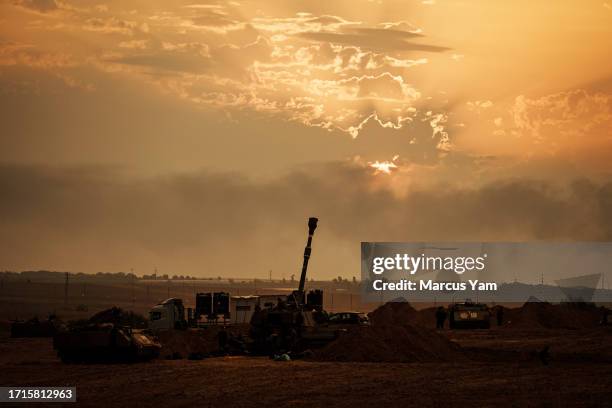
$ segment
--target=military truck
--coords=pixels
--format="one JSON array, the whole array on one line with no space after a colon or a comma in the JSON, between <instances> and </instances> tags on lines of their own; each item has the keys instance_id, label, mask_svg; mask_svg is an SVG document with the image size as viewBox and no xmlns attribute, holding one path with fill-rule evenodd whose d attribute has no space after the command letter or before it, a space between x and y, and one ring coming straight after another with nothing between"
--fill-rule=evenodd
<instances>
[{"instance_id":1,"label":"military truck","mask_svg":"<svg viewBox=\"0 0 612 408\"><path fill-rule=\"evenodd\" d=\"M196 293L196 305L195 309L185 307L182 299L176 298L169 298L154 306L149 313L149 317L148 328L155 331L160 330L178 329L183 330L189 327L194 328L200 326L200 318L205 317L207 322L215 324L220 323L225 324L230 316L230 295L226 292L216 292L212 293Z\"/></svg>"},{"instance_id":2,"label":"military truck","mask_svg":"<svg viewBox=\"0 0 612 408\"><path fill-rule=\"evenodd\" d=\"M174 298L169 298L153 307L149 313L149 317L148 328L152 330L171 329L183 329L187 328L187 321L185 318L185 308L182 299Z\"/></svg>"},{"instance_id":3,"label":"military truck","mask_svg":"<svg viewBox=\"0 0 612 408\"><path fill-rule=\"evenodd\" d=\"M490 320L491 314L488 307L484 304L472 302L468 300L465 302L459 303L455 303L449 307L449 327L452 329L490 329Z\"/></svg>"}]
</instances>

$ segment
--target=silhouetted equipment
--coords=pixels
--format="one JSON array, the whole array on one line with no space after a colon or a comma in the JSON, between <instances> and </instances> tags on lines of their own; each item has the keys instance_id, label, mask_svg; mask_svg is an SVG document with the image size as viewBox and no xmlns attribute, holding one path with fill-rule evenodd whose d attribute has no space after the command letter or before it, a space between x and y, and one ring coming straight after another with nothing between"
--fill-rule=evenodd
<instances>
[{"instance_id":1,"label":"silhouetted equipment","mask_svg":"<svg viewBox=\"0 0 612 408\"><path fill-rule=\"evenodd\" d=\"M338 328L351 328L357 326L370 326L369 316L365 313L361 312L347 311L349 312L341 312L330 314L328 322L330 326Z\"/></svg>"},{"instance_id":2,"label":"silhouetted equipment","mask_svg":"<svg viewBox=\"0 0 612 408\"><path fill-rule=\"evenodd\" d=\"M200 293L196 294L196 303L194 319L198 320L201 316L205 316L208 320L216 320L220 316L227 320L230 316L230 295L226 292L215 292L213 293Z\"/></svg>"},{"instance_id":3,"label":"silhouetted equipment","mask_svg":"<svg viewBox=\"0 0 612 408\"><path fill-rule=\"evenodd\" d=\"M317 218L310 217L308 221L308 238L304 253L303 265L298 288L286 297L279 297L275 306L258 309L252 314L250 334L253 340L252 352L267 354L281 352L301 350L318 345L324 345L338 337L339 332L345 330L327 326L327 315L323 310L323 292L319 290L310 291L305 297L305 286L308 263L311 253L312 238L317 225Z\"/></svg>"},{"instance_id":4,"label":"silhouetted equipment","mask_svg":"<svg viewBox=\"0 0 612 408\"><path fill-rule=\"evenodd\" d=\"M322 311L323 307L323 291L319 289L309 291L306 297L306 305L308 309L313 310Z\"/></svg>"},{"instance_id":5,"label":"silhouetted equipment","mask_svg":"<svg viewBox=\"0 0 612 408\"><path fill-rule=\"evenodd\" d=\"M195 318L196 320L201 316L208 316L212 315L213 302L212 297L212 293L197 293L196 296Z\"/></svg>"},{"instance_id":6,"label":"silhouetted equipment","mask_svg":"<svg viewBox=\"0 0 612 408\"><path fill-rule=\"evenodd\" d=\"M186 317L185 308L182 299L174 298L170 298L153 307L149 313L149 328L153 330L176 329L185 329L188 327L197 327L201 317L205 317L209 322L216 322L220 315L224 321L230 318L230 295L226 292L216 292L214 293L197 293L195 309L188 308Z\"/></svg>"},{"instance_id":7,"label":"silhouetted equipment","mask_svg":"<svg viewBox=\"0 0 612 408\"><path fill-rule=\"evenodd\" d=\"M230 310L230 297L229 293L223 292L215 292L213 295L213 315L222 315L225 319L229 318Z\"/></svg>"},{"instance_id":8,"label":"silhouetted equipment","mask_svg":"<svg viewBox=\"0 0 612 408\"><path fill-rule=\"evenodd\" d=\"M66 363L91 362L132 362L150 359L158 356L161 345L146 333L110 323L90 324L55 333L53 340L53 345L61 360Z\"/></svg>"},{"instance_id":9,"label":"silhouetted equipment","mask_svg":"<svg viewBox=\"0 0 612 408\"><path fill-rule=\"evenodd\" d=\"M308 221L308 229L309 229L307 241L304 251L303 259L303 263L298 290L294 291L293 295L296 304L304 304L304 292L306 277L307 270L310 256L312 249L311 250L312 239L318 223L318 219L314 217L310 217Z\"/></svg>"}]
</instances>

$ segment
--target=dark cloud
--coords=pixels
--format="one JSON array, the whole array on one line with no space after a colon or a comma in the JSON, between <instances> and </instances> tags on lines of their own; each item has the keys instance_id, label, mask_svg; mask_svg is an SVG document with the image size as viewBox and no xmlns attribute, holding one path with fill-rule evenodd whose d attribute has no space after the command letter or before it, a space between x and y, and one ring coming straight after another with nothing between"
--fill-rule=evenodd
<instances>
[{"instance_id":1,"label":"dark cloud","mask_svg":"<svg viewBox=\"0 0 612 408\"><path fill-rule=\"evenodd\" d=\"M135 267L141 270L158 266L168 271L200 275L251 276L263 275L269 269L290 274L298 270L306 217L319 215L321 226L315 241L312 272L318 277L357 274L359 241L546 240L610 240L612 236L612 182L599 183L583 180L561 186L535 181L515 181L497 182L477 188L460 188L441 185L413 191L400 198L383 187L387 178L373 177L371 169L340 163L306 166L272 182L254 182L235 174L196 173L148 179L133 179L106 169L64 169L5 165L0 167L0 191L4 192L0 205L0 268L19 269L38 267L92 271Z\"/></svg>"},{"instance_id":2,"label":"dark cloud","mask_svg":"<svg viewBox=\"0 0 612 408\"><path fill-rule=\"evenodd\" d=\"M346 20L343 19L337 16L329 15L323 15L319 16L310 18L305 21L307 23L318 23L323 25L327 25L340 24L346 23Z\"/></svg>"},{"instance_id":3,"label":"dark cloud","mask_svg":"<svg viewBox=\"0 0 612 408\"><path fill-rule=\"evenodd\" d=\"M271 45L261 36L254 42L241 47L232 45L227 45L211 48L206 44L198 43L167 45L165 49L158 48L147 52L106 59L107 62L117 63L148 68L154 71L166 71L215 74L234 79L245 80L251 79L247 68L255 61L266 61L270 59Z\"/></svg>"},{"instance_id":4,"label":"dark cloud","mask_svg":"<svg viewBox=\"0 0 612 408\"><path fill-rule=\"evenodd\" d=\"M423 35L415 32L410 31L406 31L394 29L372 28L366 28L358 27L348 29L348 31L358 34L366 36L376 36L382 39L384 38L392 40L402 39L409 39L420 38L424 37Z\"/></svg>"},{"instance_id":5,"label":"dark cloud","mask_svg":"<svg viewBox=\"0 0 612 408\"><path fill-rule=\"evenodd\" d=\"M443 52L451 48L428 44L422 44L407 40L422 37L421 35L413 32L390 29L366 28L351 28L340 32L304 32L296 35L297 37L313 41L324 42L360 47L361 49L382 52L426 51L427 52Z\"/></svg>"},{"instance_id":6,"label":"dark cloud","mask_svg":"<svg viewBox=\"0 0 612 408\"><path fill-rule=\"evenodd\" d=\"M594 93L601 92L609 94L612 94L612 75L609 75L602 78L584 84L583 88Z\"/></svg>"},{"instance_id":7,"label":"dark cloud","mask_svg":"<svg viewBox=\"0 0 612 408\"><path fill-rule=\"evenodd\" d=\"M110 62L143 67L155 70L183 72L190 72L195 73L204 72L211 67L210 58L194 53L179 53L160 50L155 52L131 55L115 58L108 58L106 61Z\"/></svg>"},{"instance_id":8,"label":"dark cloud","mask_svg":"<svg viewBox=\"0 0 612 408\"><path fill-rule=\"evenodd\" d=\"M205 9L198 12L196 16L191 17L191 20L195 25L207 27L214 27L234 25L240 22L228 15L228 13L223 10L215 9Z\"/></svg>"},{"instance_id":9,"label":"dark cloud","mask_svg":"<svg viewBox=\"0 0 612 408\"><path fill-rule=\"evenodd\" d=\"M42 13L54 11L59 9L58 3L54 0L15 0L14 4L25 8L34 10Z\"/></svg>"}]
</instances>

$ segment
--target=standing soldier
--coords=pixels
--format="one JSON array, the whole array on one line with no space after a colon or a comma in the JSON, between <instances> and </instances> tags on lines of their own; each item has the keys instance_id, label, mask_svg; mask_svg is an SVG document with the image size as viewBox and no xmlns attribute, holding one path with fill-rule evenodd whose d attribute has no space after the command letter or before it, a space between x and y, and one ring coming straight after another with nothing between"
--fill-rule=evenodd
<instances>
[{"instance_id":1,"label":"standing soldier","mask_svg":"<svg viewBox=\"0 0 612 408\"><path fill-rule=\"evenodd\" d=\"M603 326L607 326L609 322L608 321L609 315L609 311L607 307L603 306L601 307L602 313L602 315L600 323Z\"/></svg>"},{"instance_id":2,"label":"standing soldier","mask_svg":"<svg viewBox=\"0 0 612 408\"><path fill-rule=\"evenodd\" d=\"M498 326L502 326L503 324L503 315L504 313L503 308L502 306L498 306L496 316L497 320L497 324Z\"/></svg>"},{"instance_id":3,"label":"standing soldier","mask_svg":"<svg viewBox=\"0 0 612 408\"><path fill-rule=\"evenodd\" d=\"M436 314L436 328L439 329L443 329L445 320L446 320L447 314L444 308L445 307L440 306L437 310L435 316Z\"/></svg>"},{"instance_id":4,"label":"standing soldier","mask_svg":"<svg viewBox=\"0 0 612 408\"><path fill-rule=\"evenodd\" d=\"M224 325L218 333L218 346L220 350L223 354L227 354L228 334L225 325Z\"/></svg>"}]
</instances>

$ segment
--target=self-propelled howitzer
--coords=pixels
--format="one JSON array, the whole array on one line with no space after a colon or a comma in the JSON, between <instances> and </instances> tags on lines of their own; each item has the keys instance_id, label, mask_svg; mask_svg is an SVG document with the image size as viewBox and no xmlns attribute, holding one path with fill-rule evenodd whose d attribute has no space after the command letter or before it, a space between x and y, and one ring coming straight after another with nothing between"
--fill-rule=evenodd
<instances>
[{"instance_id":1,"label":"self-propelled howitzer","mask_svg":"<svg viewBox=\"0 0 612 408\"><path fill-rule=\"evenodd\" d=\"M305 287L306 277L309 260L312 250L312 239L318 223L318 218L310 217L308 221L308 236L306 245L304 250L303 261L299 284L298 289L292 293L292 297L291 301L294 302L297 307L300 308L305 304Z\"/></svg>"}]
</instances>

